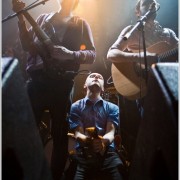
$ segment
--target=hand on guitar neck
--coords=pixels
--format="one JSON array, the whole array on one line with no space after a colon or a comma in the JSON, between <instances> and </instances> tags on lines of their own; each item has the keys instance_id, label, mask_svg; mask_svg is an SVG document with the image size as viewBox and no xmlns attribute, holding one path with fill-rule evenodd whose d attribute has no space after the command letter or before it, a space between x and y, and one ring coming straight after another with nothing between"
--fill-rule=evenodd
<instances>
[{"instance_id":1,"label":"hand on guitar neck","mask_svg":"<svg viewBox=\"0 0 180 180\"><path fill-rule=\"evenodd\" d=\"M44 32L42 33L41 33L42 31L38 26L38 34L42 34L40 35L43 37L37 38L41 39L46 46L45 48L48 50L48 53L51 58L59 61L70 60L74 59L74 56L73 51L71 51L68 49L62 46L55 45L54 46L52 42L49 42L50 40L48 36L47 38L45 34L44 36ZM21 1L17 0L12 0L12 6L13 11L17 13L18 12L22 10L25 6L25 3ZM27 18L28 16L29 20L33 18L26 12L23 13L20 13L18 16L19 21L22 25L24 22L23 14ZM31 22L34 24L35 28L36 30L37 28L37 24L36 26L35 22ZM48 43L46 43L47 41L48 39ZM31 21L33 21L32 19Z\"/></svg>"},{"instance_id":2,"label":"hand on guitar neck","mask_svg":"<svg viewBox=\"0 0 180 180\"><path fill-rule=\"evenodd\" d=\"M158 62L158 55L156 53L146 52L147 62L148 67L149 67L153 64ZM141 63L142 65L143 70L145 68L144 53L145 52L142 52L140 53L141 61L140 63L139 59L138 61L139 65Z\"/></svg>"},{"instance_id":3,"label":"hand on guitar neck","mask_svg":"<svg viewBox=\"0 0 180 180\"><path fill-rule=\"evenodd\" d=\"M12 0L12 10L16 13L17 13L22 10L25 6L25 3L21 1L17 0ZM24 21L22 13L21 12L18 16L19 22L21 23L25 22Z\"/></svg>"}]
</instances>

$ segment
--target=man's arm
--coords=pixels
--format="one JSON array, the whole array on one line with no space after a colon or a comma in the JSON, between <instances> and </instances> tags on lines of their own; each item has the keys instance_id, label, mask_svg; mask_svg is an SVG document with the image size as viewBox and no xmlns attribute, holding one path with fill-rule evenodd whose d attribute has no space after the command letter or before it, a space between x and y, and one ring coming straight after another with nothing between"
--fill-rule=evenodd
<instances>
[{"instance_id":1,"label":"man's arm","mask_svg":"<svg viewBox=\"0 0 180 180\"><path fill-rule=\"evenodd\" d=\"M101 152L103 153L106 149L113 141L114 140L115 128L114 124L112 122L108 122L106 128L106 133L102 138L96 139L93 140L92 143L93 148L94 152L99 153L97 152Z\"/></svg>"},{"instance_id":2,"label":"man's arm","mask_svg":"<svg viewBox=\"0 0 180 180\"><path fill-rule=\"evenodd\" d=\"M76 127L74 131L74 135L75 139L79 142L80 146L83 147L87 145L87 144L90 140L90 138L85 135L84 132L83 128L79 126L77 127Z\"/></svg>"},{"instance_id":3,"label":"man's arm","mask_svg":"<svg viewBox=\"0 0 180 180\"><path fill-rule=\"evenodd\" d=\"M26 26L25 20L24 19L24 15L21 13L17 15L19 22L18 21L19 32L19 37L21 42L22 48L26 51L28 51L32 53L33 54L37 53L36 52L36 49L32 42L32 37L31 37L29 32ZM12 10L17 13L18 12L22 10L25 6L25 3L21 1L13 0L12 1Z\"/></svg>"},{"instance_id":4,"label":"man's arm","mask_svg":"<svg viewBox=\"0 0 180 180\"><path fill-rule=\"evenodd\" d=\"M25 3L21 2L23 1L12 0L12 10L17 13L18 12L22 10L25 6ZM24 19L22 13L18 14L19 23L24 23Z\"/></svg>"},{"instance_id":5,"label":"man's arm","mask_svg":"<svg viewBox=\"0 0 180 180\"><path fill-rule=\"evenodd\" d=\"M89 25L86 21L82 20L79 20L79 23L78 23L82 30L81 35L82 33L81 45L80 49L76 51L73 51L62 46L54 46L54 50L51 52L51 56L55 59L60 60L71 60L72 63L72 59L73 60L80 64L92 64L95 60L96 56L96 52L94 44L93 39L92 33Z\"/></svg>"},{"instance_id":6,"label":"man's arm","mask_svg":"<svg viewBox=\"0 0 180 180\"><path fill-rule=\"evenodd\" d=\"M139 53L129 52L125 52L125 51L128 47L129 44L133 44L134 39L133 34L128 40L124 40L123 38L126 33L133 27L131 26L129 26L123 29L115 43L111 46L107 54L107 59L114 63L131 62L139 62L140 57L141 58L144 58L144 54L143 52ZM148 53L147 51L147 58L149 63L150 61L150 64L158 62L157 61L157 57L156 53ZM134 42L134 43L138 43L136 42Z\"/></svg>"},{"instance_id":7,"label":"man's arm","mask_svg":"<svg viewBox=\"0 0 180 180\"><path fill-rule=\"evenodd\" d=\"M105 146L107 146L112 143L113 139L114 141L115 128L114 124L112 122L108 122L107 125L106 129L106 133L103 137L102 142L103 142Z\"/></svg>"}]
</instances>

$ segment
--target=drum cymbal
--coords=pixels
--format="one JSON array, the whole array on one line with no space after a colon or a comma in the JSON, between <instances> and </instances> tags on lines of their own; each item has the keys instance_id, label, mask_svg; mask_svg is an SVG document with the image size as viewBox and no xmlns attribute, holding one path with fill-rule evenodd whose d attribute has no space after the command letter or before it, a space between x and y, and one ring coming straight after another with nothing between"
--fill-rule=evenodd
<instances>
[{"instance_id":1,"label":"drum cymbal","mask_svg":"<svg viewBox=\"0 0 180 180\"><path fill-rule=\"evenodd\" d=\"M117 93L117 89L116 91L115 87L109 87L104 90L107 91L113 94L116 94Z\"/></svg>"}]
</instances>

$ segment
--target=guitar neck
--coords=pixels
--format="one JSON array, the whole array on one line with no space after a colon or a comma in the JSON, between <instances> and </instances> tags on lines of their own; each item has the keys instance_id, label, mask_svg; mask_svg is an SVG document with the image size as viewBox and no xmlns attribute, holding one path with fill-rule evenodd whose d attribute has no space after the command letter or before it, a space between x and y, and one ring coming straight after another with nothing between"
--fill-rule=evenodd
<instances>
[{"instance_id":1,"label":"guitar neck","mask_svg":"<svg viewBox=\"0 0 180 180\"><path fill-rule=\"evenodd\" d=\"M27 11L24 11L23 14L31 25L32 26L35 33L38 38L42 44L46 46L46 47L50 47L54 45L53 44L51 40L48 36L41 28L31 16Z\"/></svg>"},{"instance_id":2,"label":"guitar neck","mask_svg":"<svg viewBox=\"0 0 180 180\"><path fill-rule=\"evenodd\" d=\"M178 48L175 48L162 54L158 56L158 62L174 62L175 57L177 61L178 57Z\"/></svg>"}]
</instances>

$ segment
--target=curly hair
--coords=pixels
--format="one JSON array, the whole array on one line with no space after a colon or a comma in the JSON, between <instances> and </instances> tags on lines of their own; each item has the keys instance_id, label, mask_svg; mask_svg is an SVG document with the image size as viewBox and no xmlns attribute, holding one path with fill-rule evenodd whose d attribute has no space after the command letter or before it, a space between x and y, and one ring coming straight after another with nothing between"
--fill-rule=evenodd
<instances>
[{"instance_id":1,"label":"curly hair","mask_svg":"<svg viewBox=\"0 0 180 180\"><path fill-rule=\"evenodd\" d=\"M140 4L142 0L138 0L135 7L135 12L136 16L140 16L139 11L140 13ZM155 1L157 0L153 0L151 1L155 2L155 3L156 11L159 4Z\"/></svg>"}]
</instances>

